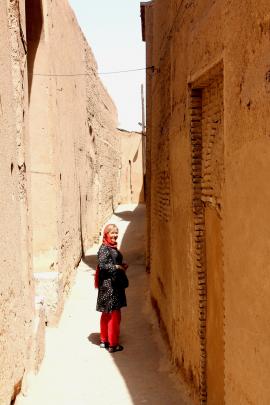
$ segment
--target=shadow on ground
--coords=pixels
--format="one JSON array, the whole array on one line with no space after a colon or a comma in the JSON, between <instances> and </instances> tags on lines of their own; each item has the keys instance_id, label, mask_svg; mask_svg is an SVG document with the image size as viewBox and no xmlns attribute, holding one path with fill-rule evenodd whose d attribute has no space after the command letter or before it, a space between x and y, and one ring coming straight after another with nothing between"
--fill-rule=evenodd
<instances>
[{"instance_id":1,"label":"shadow on ground","mask_svg":"<svg viewBox=\"0 0 270 405\"><path fill-rule=\"evenodd\" d=\"M148 290L149 276L145 270L145 243L146 239L145 222L145 205L140 205L133 211L127 211L116 213L114 215L121 234L121 228L125 221L130 222L125 231L120 247L120 249L124 256L124 260L129 263L128 274L130 285L126 292L127 295L128 307L122 310L121 335L120 342L124 347L124 351L111 354L117 367L124 379L131 398L134 405L144 404L159 405L184 405L181 394L168 374L169 374L168 362L165 361L156 341L153 336L153 328L148 313L145 309ZM88 339L94 345L99 344L99 332L89 334ZM91 256L84 259L92 266L94 258Z\"/></svg>"},{"instance_id":2,"label":"shadow on ground","mask_svg":"<svg viewBox=\"0 0 270 405\"><path fill-rule=\"evenodd\" d=\"M82 261L88 266L92 269L95 269L97 265L97 256L95 255L87 255L83 257L82 256ZM91 270L86 270L89 271Z\"/></svg>"},{"instance_id":3,"label":"shadow on ground","mask_svg":"<svg viewBox=\"0 0 270 405\"><path fill-rule=\"evenodd\" d=\"M95 345L99 346L100 342L100 334L99 332L97 333L91 333L88 337L89 342Z\"/></svg>"}]
</instances>

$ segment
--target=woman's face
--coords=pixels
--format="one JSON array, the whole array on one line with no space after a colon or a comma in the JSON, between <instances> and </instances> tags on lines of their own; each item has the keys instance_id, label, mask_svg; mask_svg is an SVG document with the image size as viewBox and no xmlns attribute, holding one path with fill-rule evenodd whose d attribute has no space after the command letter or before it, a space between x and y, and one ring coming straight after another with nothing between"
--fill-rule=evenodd
<instances>
[{"instance_id":1,"label":"woman's face","mask_svg":"<svg viewBox=\"0 0 270 405\"><path fill-rule=\"evenodd\" d=\"M116 242L118 237L118 229L116 228L112 228L108 233L108 234L110 238L113 242Z\"/></svg>"}]
</instances>

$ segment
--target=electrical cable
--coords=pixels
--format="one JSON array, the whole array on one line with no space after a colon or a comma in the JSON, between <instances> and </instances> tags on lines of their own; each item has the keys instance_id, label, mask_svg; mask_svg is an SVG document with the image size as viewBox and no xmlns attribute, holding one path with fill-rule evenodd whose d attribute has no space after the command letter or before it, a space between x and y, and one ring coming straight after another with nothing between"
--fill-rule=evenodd
<instances>
[{"instance_id":1,"label":"electrical cable","mask_svg":"<svg viewBox=\"0 0 270 405\"><path fill-rule=\"evenodd\" d=\"M29 73L30 76L34 76L51 77L67 77L86 76L90 76L90 74L88 73L67 74L56 74L36 73ZM133 69L125 70L114 71L108 72L97 72L98 75L119 74L120 73L127 73L145 70L147 70L151 69L153 73L155 69L155 67L153 66L147 66L149 67Z\"/></svg>"}]
</instances>

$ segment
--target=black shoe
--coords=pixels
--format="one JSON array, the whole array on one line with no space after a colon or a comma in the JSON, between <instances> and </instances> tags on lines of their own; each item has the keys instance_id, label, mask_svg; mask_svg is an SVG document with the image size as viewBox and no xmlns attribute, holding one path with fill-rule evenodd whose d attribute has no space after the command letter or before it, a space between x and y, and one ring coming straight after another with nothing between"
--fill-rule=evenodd
<instances>
[{"instance_id":1,"label":"black shoe","mask_svg":"<svg viewBox=\"0 0 270 405\"><path fill-rule=\"evenodd\" d=\"M119 345L115 346L110 346L108 351L111 353L118 352L116 351L121 351L125 348L123 346Z\"/></svg>"},{"instance_id":2,"label":"black shoe","mask_svg":"<svg viewBox=\"0 0 270 405\"><path fill-rule=\"evenodd\" d=\"M107 342L100 342L100 348L107 348L105 349L109 348L109 343Z\"/></svg>"}]
</instances>

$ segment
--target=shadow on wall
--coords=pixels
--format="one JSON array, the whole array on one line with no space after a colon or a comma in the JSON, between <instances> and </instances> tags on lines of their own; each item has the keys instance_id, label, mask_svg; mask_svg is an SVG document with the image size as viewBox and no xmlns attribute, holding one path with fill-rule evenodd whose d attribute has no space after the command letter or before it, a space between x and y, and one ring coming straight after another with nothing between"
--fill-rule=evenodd
<instances>
[{"instance_id":1,"label":"shadow on wall","mask_svg":"<svg viewBox=\"0 0 270 405\"><path fill-rule=\"evenodd\" d=\"M118 217L121 221L130 222L123 237L121 242L120 249L124 256L124 260L131 265L134 266L134 265L145 266L145 241L146 237L145 218L145 208L144 204L139 204L134 211L130 211L116 212L114 215Z\"/></svg>"},{"instance_id":2,"label":"shadow on wall","mask_svg":"<svg viewBox=\"0 0 270 405\"><path fill-rule=\"evenodd\" d=\"M116 212L114 215L118 217L122 221L128 221L129 223L121 243L120 249L124 256L124 260L129 264L128 274L130 285L126 292L128 304L128 307L122 310L121 336L120 342L125 348L123 352L112 354L115 364L123 377L134 405L145 403L160 405L168 404L173 405L179 404L179 397L177 402L175 401L174 392L168 394L168 388L170 384L168 373L159 371L159 350L155 342L151 337L151 324L145 312L146 296L148 289L148 275L145 269L145 243L146 241L145 206L141 204L131 211ZM99 345L100 336L99 331L95 331L88 336L89 343ZM88 256L83 260L93 268L96 264L96 256Z\"/></svg>"},{"instance_id":3,"label":"shadow on wall","mask_svg":"<svg viewBox=\"0 0 270 405\"><path fill-rule=\"evenodd\" d=\"M123 237L121 242L120 249L124 256L124 260L132 266L138 265L145 266L145 241L146 237L145 214L145 207L143 204L139 204L134 211L123 211L119 213L115 212L114 211L114 215L118 217L121 221L130 222ZM82 261L90 267L90 268L95 269L97 265L97 255L87 255L82 257Z\"/></svg>"},{"instance_id":4,"label":"shadow on wall","mask_svg":"<svg viewBox=\"0 0 270 405\"><path fill-rule=\"evenodd\" d=\"M28 77L28 96L30 101L34 68L34 64L36 53L38 48L42 33L43 27L43 20L42 9L41 5L40 0L26 0L25 3L26 25L27 50L27 55Z\"/></svg>"}]
</instances>

